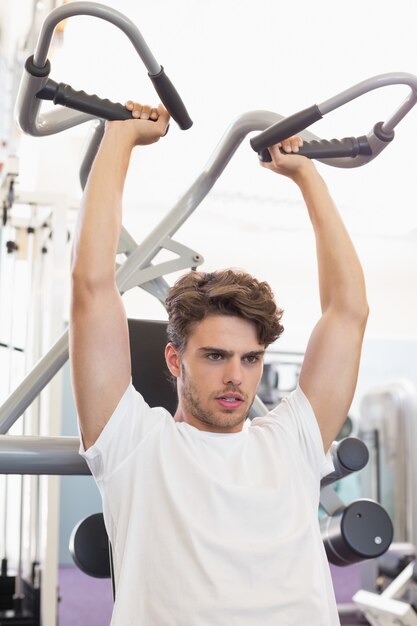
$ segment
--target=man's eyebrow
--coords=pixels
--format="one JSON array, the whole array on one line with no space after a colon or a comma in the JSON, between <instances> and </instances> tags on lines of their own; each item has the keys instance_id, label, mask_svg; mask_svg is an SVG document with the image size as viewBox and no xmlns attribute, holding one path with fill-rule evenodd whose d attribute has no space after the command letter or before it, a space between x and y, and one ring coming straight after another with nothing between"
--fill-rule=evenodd
<instances>
[{"instance_id":1,"label":"man's eyebrow","mask_svg":"<svg viewBox=\"0 0 417 626\"><path fill-rule=\"evenodd\" d=\"M219 354L223 356L233 356L234 353L232 351L228 351L220 348L209 346L205 346L198 349L199 352L208 353L214 353Z\"/></svg>"},{"instance_id":2,"label":"man's eyebrow","mask_svg":"<svg viewBox=\"0 0 417 626\"><path fill-rule=\"evenodd\" d=\"M198 349L198 351L206 354L209 353L214 353L229 357L233 356L234 352L225 350L220 348L209 346L205 346ZM257 357L265 355L265 350L260 350L258 351L250 351L241 355L244 357L250 357L254 356Z\"/></svg>"},{"instance_id":3,"label":"man's eyebrow","mask_svg":"<svg viewBox=\"0 0 417 626\"><path fill-rule=\"evenodd\" d=\"M245 357L250 356L262 356L265 354L265 350L260 350L258 351L251 351L247 353L244 355Z\"/></svg>"}]
</instances>

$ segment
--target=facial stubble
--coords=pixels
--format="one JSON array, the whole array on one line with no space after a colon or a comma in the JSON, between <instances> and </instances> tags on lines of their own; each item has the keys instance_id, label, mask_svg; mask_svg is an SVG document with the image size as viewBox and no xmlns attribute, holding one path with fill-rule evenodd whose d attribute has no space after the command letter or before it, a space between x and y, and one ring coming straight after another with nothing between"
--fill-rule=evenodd
<instances>
[{"instance_id":1,"label":"facial stubble","mask_svg":"<svg viewBox=\"0 0 417 626\"><path fill-rule=\"evenodd\" d=\"M214 412L207 408L203 407L197 391L191 379L187 374L183 363L181 363L181 368L182 390L183 399L193 417L207 425L224 428L225 427L231 428L243 423L246 419L250 408L254 400L251 401L247 412L244 417L240 416L234 415L235 411L231 409L229 410L225 409L221 412L223 417L219 419ZM226 391L237 391L232 385ZM230 419L226 420L227 415ZM245 401L248 399L245 395Z\"/></svg>"}]
</instances>

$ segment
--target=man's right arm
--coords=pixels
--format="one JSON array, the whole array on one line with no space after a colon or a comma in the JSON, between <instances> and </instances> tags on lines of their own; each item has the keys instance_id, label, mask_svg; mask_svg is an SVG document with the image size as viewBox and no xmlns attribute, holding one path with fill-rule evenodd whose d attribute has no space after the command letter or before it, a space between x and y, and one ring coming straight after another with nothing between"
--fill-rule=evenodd
<instances>
[{"instance_id":1,"label":"man's right arm","mask_svg":"<svg viewBox=\"0 0 417 626\"><path fill-rule=\"evenodd\" d=\"M86 449L93 445L111 416L130 381L131 371L128 329L125 310L116 284L115 260L121 227L123 189L133 146L153 143L165 134L169 117L162 105L156 109L130 104L130 108L137 120L107 123L105 133L86 186L77 224L73 249L72 270L72 291L70 321L70 357L73 388L83 442Z\"/></svg>"}]
</instances>

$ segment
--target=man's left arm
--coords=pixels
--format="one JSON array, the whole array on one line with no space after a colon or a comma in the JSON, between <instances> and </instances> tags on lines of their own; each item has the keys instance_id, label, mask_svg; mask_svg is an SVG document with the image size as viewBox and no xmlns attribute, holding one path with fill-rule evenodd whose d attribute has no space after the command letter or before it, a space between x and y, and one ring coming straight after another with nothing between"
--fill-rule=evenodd
<instances>
[{"instance_id":1,"label":"man's left arm","mask_svg":"<svg viewBox=\"0 0 417 626\"><path fill-rule=\"evenodd\" d=\"M338 434L348 414L356 386L362 345L368 314L368 308L363 271L352 242L324 181L310 160L296 155L289 156L281 154L278 146L273 146L270 150L273 161L268 167L293 179L299 187L304 198L315 233L322 315L312 333L306 351L299 382L315 413L326 452ZM295 138L282 143L286 151L296 150Z\"/></svg>"}]
</instances>

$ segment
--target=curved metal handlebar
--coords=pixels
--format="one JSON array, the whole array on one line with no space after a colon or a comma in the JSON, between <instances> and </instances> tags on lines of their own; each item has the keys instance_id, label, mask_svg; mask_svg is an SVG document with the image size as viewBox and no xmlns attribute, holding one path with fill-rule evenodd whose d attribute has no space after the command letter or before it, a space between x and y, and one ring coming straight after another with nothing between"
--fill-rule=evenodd
<instances>
[{"instance_id":1,"label":"curved metal handlebar","mask_svg":"<svg viewBox=\"0 0 417 626\"><path fill-rule=\"evenodd\" d=\"M299 153L310 158L315 158L329 165L345 168L357 167L372 161L394 138L394 129L417 102L417 77L407 73L388 73L375 76L363 81L340 93L318 105L314 105L287 117L281 117L280 121L265 130L250 141L252 148L259 153L261 159L265 161L271 161L268 147L292 135L300 133L303 137L314 140L305 142ZM411 90L409 94L398 109L384 122L378 122L366 136L341 139L323 140L304 129L320 119L326 114L361 96L370 91L393 84L404 84L409 86Z\"/></svg>"},{"instance_id":2,"label":"curved metal handlebar","mask_svg":"<svg viewBox=\"0 0 417 626\"><path fill-rule=\"evenodd\" d=\"M149 76L161 100L172 117L183 130L191 127L192 122L184 105L174 86L166 75L163 68L154 57L137 27L124 15L110 7L93 2L75 2L54 9L46 18L42 26L34 55L27 59L16 102L16 117L18 125L25 133L35 136L42 136L57 133L77 125L98 117L105 119L126 119L126 110L123 105L80 92L76 92L68 85L58 84L49 79L50 65L47 56L55 27L60 21L76 15L89 15L103 19L115 25L127 35L147 68ZM50 99L59 104L65 105L51 111L40 113L42 99ZM68 106L79 111L63 108Z\"/></svg>"}]
</instances>

